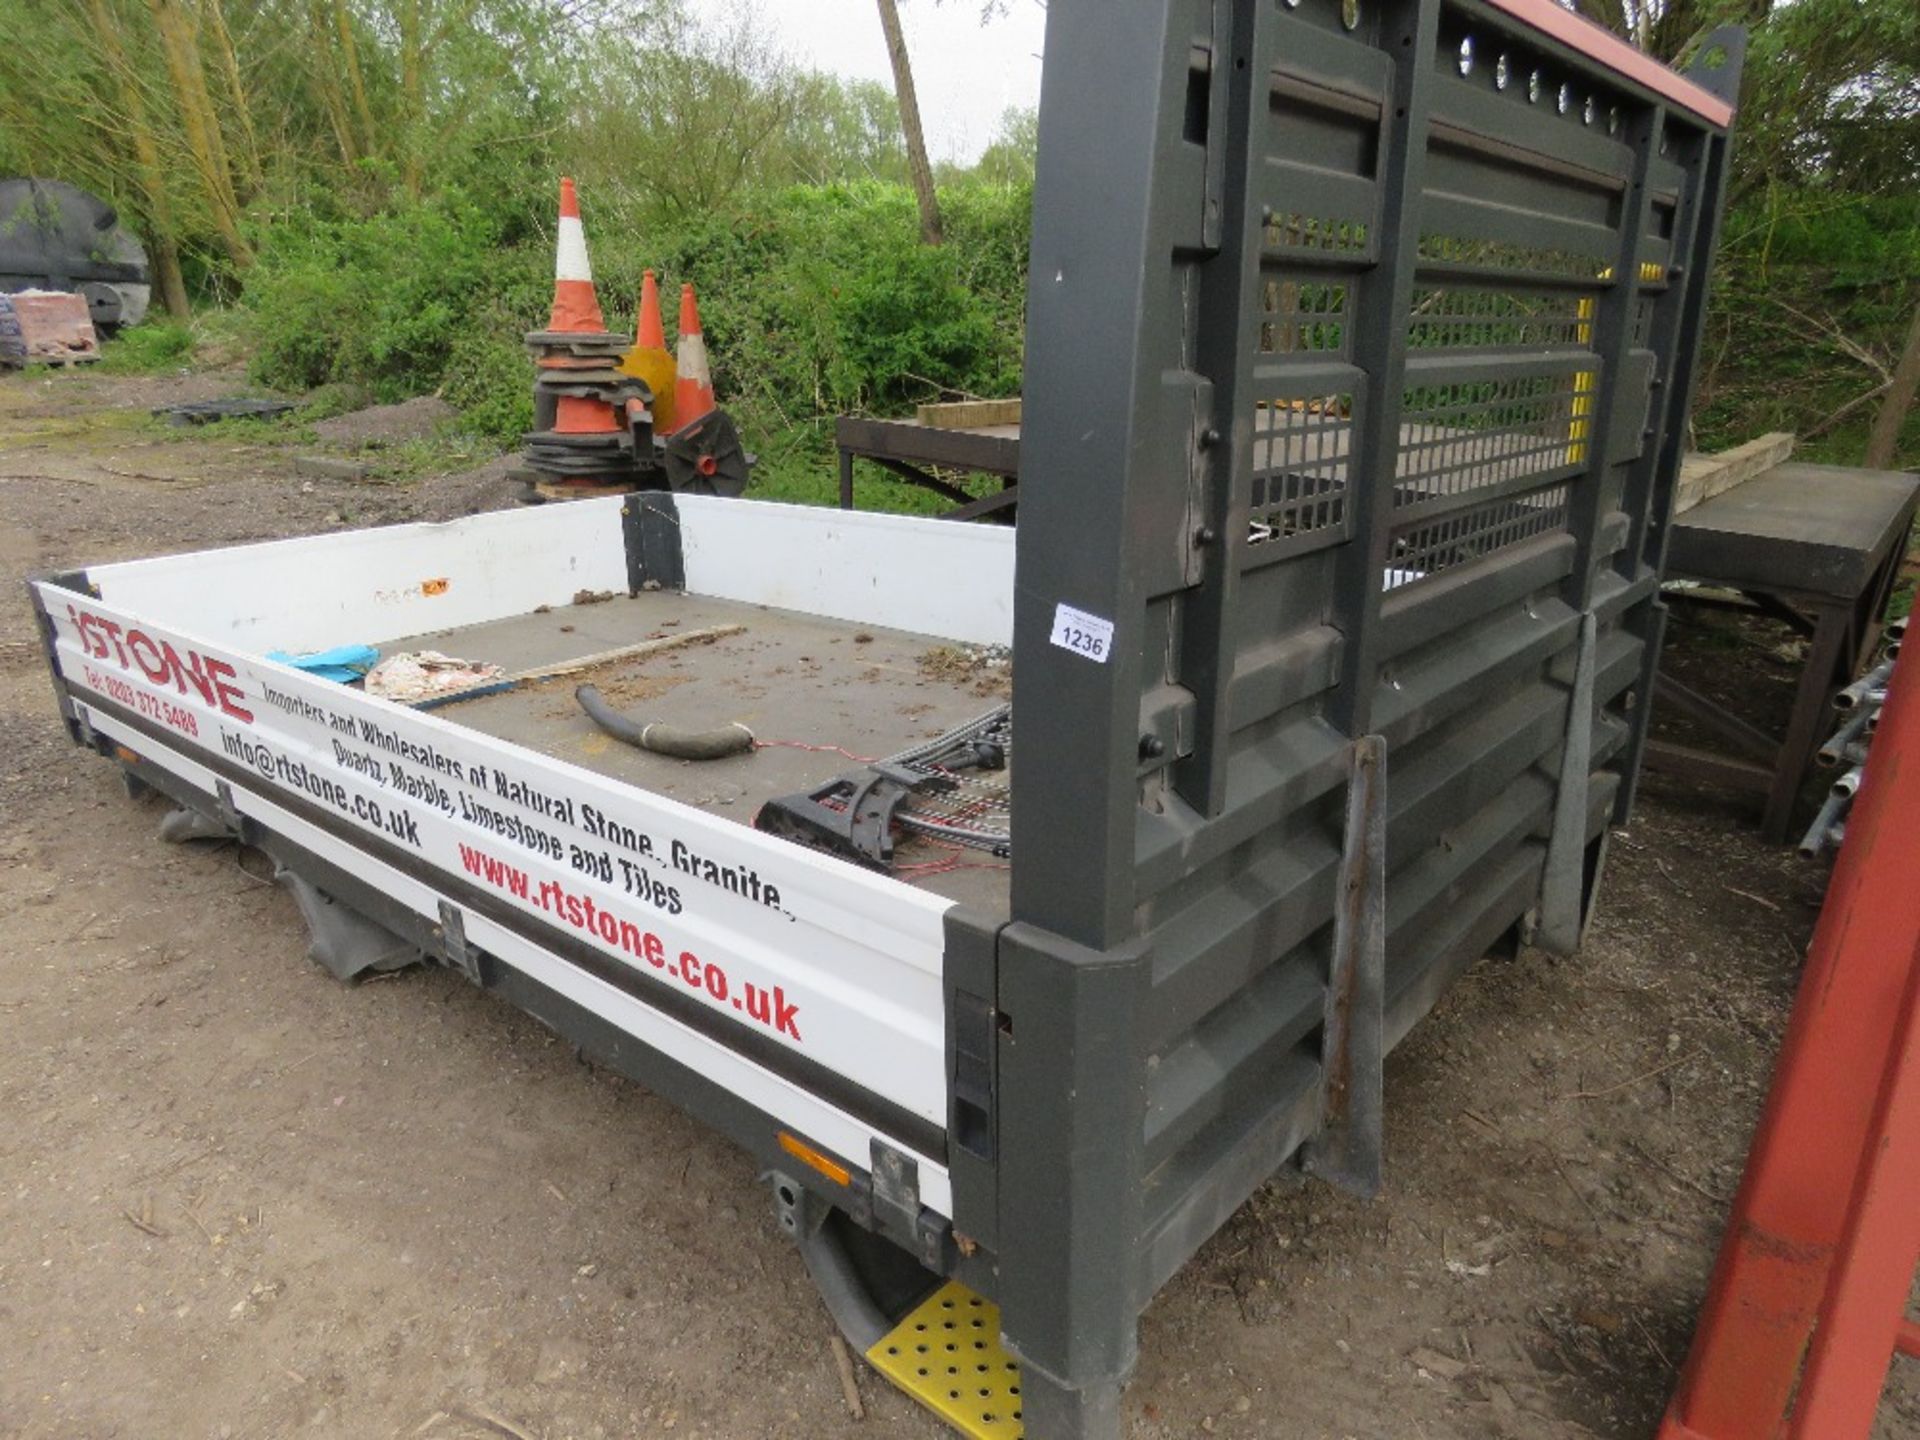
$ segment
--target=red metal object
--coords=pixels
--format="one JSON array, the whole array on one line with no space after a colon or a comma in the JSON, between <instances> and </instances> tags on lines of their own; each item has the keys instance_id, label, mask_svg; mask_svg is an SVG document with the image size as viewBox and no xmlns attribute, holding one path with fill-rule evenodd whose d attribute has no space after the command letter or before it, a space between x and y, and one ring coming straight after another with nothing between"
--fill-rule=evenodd
<instances>
[{"instance_id":1,"label":"red metal object","mask_svg":"<svg viewBox=\"0 0 1920 1440\"><path fill-rule=\"evenodd\" d=\"M1869 1434L1893 1353L1920 1354L1920 1327L1904 1314L1920 1250L1920 882L1920 666L1897 666L1860 795L1854 804L1775 1074L1686 1366L1660 1432L1660 1440L1852 1440Z\"/></svg>"}]
</instances>

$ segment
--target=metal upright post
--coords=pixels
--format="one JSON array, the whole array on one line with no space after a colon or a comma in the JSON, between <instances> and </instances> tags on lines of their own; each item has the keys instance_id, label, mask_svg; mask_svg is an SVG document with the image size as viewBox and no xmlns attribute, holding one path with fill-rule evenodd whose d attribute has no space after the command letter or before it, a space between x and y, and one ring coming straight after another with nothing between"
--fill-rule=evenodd
<instances>
[{"instance_id":1,"label":"metal upright post","mask_svg":"<svg viewBox=\"0 0 1920 1440\"><path fill-rule=\"evenodd\" d=\"M1670 293L1657 308L1652 343L1657 353L1671 357L1660 379L1658 425L1650 459L1629 483L1629 540L1619 559L1624 575L1662 574L1681 459L1685 447L1710 275L1718 243L1732 136L1701 132L1681 158L1685 183L1669 278ZM1612 823L1624 825L1631 813L1645 748L1667 611L1657 592L1629 622L1645 646L1640 674L1633 691L1628 744L1621 763L1622 781L1615 800ZM1737 95L1747 42L1744 29L1725 25L1707 35L1698 54L1721 59L1716 67L1696 62L1688 76L1731 103Z\"/></svg>"},{"instance_id":2,"label":"metal upright post","mask_svg":"<svg viewBox=\"0 0 1920 1440\"><path fill-rule=\"evenodd\" d=\"M1351 540L1337 555L1331 618L1344 634L1340 682L1331 700L1332 719L1355 739L1369 732L1378 671L1378 621L1391 541L1409 343L1407 318L1411 310L1421 226L1420 219L1440 6L1415 0L1397 0L1381 18L1382 47L1394 60L1388 108L1382 112L1381 129L1379 250L1372 271L1358 281L1354 361L1367 377L1363 406L1357 406L1353 428Z\"/></svg>"},{"instance_id":3,"label":"metal upright post","mask_svg":"<svg viewBox=\"0 0 1920 1440\"><path fill-rule=\"evenodd\" d=\"M1145 1301L1133 1255L1140 1228L1145 1052L1137 1032L1149 960L1135 933L1137 781L1143 758L1139 700L1149 652L1143 599L1168 565L1177 584L1189 553L1186 476L1196 462L1195 389L1166 380L1181 362L1184 316L1166 279L1177 253L1199 246L1204 229L1201 199L1177 214L1161 198L1186 163L1193 6L1161 0L1115 7L1100 0L1056 0L1048 10L1046 87L1041 110L1036 212L1030 267L1028 361L1022 470L1046 478L1021 500L1014 644L1025 706L1013 802L1025 828L998 952L998 1086L1020 1103L1001 1107L999 1134L1001 1321L1006 1346L1020 1359L1026 1433L1049 1440L1119 1440L1121 1390L1134 1365L1138 1316Z\"/></svg>"}]
</instances>

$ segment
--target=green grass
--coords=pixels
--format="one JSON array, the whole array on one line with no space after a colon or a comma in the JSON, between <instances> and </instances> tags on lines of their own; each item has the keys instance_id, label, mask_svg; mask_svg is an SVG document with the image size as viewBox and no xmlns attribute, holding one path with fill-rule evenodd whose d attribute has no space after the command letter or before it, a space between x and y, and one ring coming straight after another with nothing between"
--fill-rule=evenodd
<instances>
[{"instance_id":1,"label":"green grass","mask_svg":"<svg viewBox=\"0 0 1920 1440\"><path fill-rule=\"evenodd\" d=\"M191 364L198 346L192 327L165 320L151 320L140 325L120 331L103 342L97 368L100 373L126 375L149 374L185 368Z\"/></svg>"},{"instance_id":2,"label":"green grass","mask_svg":"<svg viewBox=\"0 0 1920 1440\"><path fill-rule=\"evenodd\" d=\"M423 477L473 468L495 458L503 452L503 448L490 440L459 431L452 431L425 438L409 440L385 446L364 448L357 454L371 465L373 477L385 483L404 484Z\"/></svg>"},{"instance_id":3,"label":"green grass","mask_svg":"<svg viewBox=\"0 0 1920 1440\"><path fill-rule=\"evenodd\" d=\"M173 440L198 438L204 440L281 448L316 445L317 436L311 425L304 422L294 413L275 418L241 417L212 420L198 425L174 426L163 417L140 415L137 422L149 433Z\"/></svg>"}]
</instances>

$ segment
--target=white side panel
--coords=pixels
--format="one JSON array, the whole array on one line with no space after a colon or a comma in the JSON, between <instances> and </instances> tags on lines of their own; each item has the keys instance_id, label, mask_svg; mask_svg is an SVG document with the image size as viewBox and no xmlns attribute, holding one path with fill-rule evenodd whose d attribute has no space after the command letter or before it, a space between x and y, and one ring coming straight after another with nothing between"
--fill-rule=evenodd
<instances>
[{"instance_id":1,"label":"white side panel","mask_svg":"<svg viewBox=\"0 0 1920 1440\"><path fill-rule=\"evenodd\" d=\"M626 591L627 576L619 497L482 514L443 524L417 524L342 532L89 568L87 573L107 603L136 615L161 618L184 633L254 652L318 650L348 644L370 644L527 613L542 605L564 605L581 589Z\"/></svg>"},{"instance_id":2,"label":"white side panel","mask_svg":"<svg viewBox=\"0 0 1920 1440\"><path fill-rule=\"evenodd\" d=\"M1011 645L1015 537L1011 527L683 495L677 497L689 592L980 644Z\"/></svg>"},{"instance_id":3,"label":"white side panel","mask_svg":"<svg viewBox=\"0 0 1920 1440\"><path fill-rule=\"evenodd\" d=\"M466 919L468 941L635 1036L639 1040L720 1085L838 1155L865 1159L878 1132L804 1089L742 1057L479 915ZM438 896L428 886L356 849L288 811L248 794L236 794L236 809L426 917L438 918ZM89 718L96 729L208 794L214 792L216 777L204 767L179 754L152 746L144 735L108 715L93 712ZM917 1157L922 1203L950 1218L952 1203L949 1173L936 1159Z\"/></svg>"},{"instance_id":4,"label":"white side panel","mask_svg":"<svg viewBox=\"0 0 1920 1440\"><path fill-rule=\"evenodd\" d=\"M707 1031L817 1063L938 1128L945 1125L943 917L952 902L592 772L129 614L118 608L43 585L38 590L55 627L59 670L78 693L141 718L181 749L326 817L323 824L441 871L617 962L622 977L669 1005L704 1010Z\"/></svg>"}]
</instances>

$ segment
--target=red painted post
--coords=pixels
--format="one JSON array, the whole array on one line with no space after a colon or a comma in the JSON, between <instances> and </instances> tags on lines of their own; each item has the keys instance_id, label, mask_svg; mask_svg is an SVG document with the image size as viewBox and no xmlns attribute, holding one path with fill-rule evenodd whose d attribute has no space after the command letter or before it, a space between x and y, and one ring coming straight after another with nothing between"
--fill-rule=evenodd
<instances>
[{"instance_id":1,"label":"red painted post","mask_svg":"<svg viewBox=\"0 0 1920 1440\"><path fill-rule=\"evenodd\" d=\"M1896 1338L1896 1348L1902 1353L1912 1358L1920 1359L1920 1322L1909 1319L1903 1322Z\"/></svg>"},{"instance_id":2,"label":"red painted post","mask_svg":"<svg viewBox=\"0 0 1920 1440\"><path fill-rule=\"evenodd\" d=\"M1662 1440L1773 1440L1788 1422L1817 1323L1826 1334L1818 1369L1806 1373L1826 1394L1857 1393L1876 1406L1913 1273L1920 1230L1912 1200L1920 1186L1912 1177L1920 1055L1913 1049L1920 896L1912 861L1920 852L1920 665L1897 665L1861 792L1853 808L1771 1087L1689 1356L1661 1432ZM1797 1431L1824 1440L1867 1434L1862 1426ZM1844 1360L1836 1354L1843 1325L1858 1353ZM1908 1172L1905 1207L1892 1194L1901 1170ZM1881 1288L1900 1291L1891 1309L1881 1304Z\"/></svg>"},{"instance_id":3,"label":"red painted post","mask_svg":"<svg viewBox=\"0 0 1920 1440\"><path fill-rule=\"evenodd\" d=\"M1920 945L1908 951L1909 983L1894 1045L1883 1071L1883 1085L1836 1259L1830 1273L1802 1383L1794 1405L1793 1440L1836 1440L1857 1436L1864 1440L1873 1425L1887 1373L1902 1328L1916 1263L1920 1263ZM1889 959L1898 954L1897 944L1889 940Z\"/></svg>"}]
</instances>

